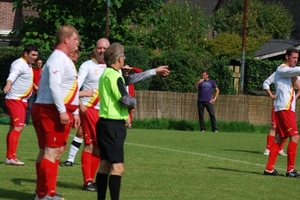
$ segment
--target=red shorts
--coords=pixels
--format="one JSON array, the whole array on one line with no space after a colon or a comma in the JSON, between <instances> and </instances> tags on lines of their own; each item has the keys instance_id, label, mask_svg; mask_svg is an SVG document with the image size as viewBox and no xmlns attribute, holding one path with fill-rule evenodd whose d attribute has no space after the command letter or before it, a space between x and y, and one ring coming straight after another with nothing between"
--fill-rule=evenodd
<instances>
[{"instance_id":1,"label":"red shorts","mask_svg":"<svg viewBox=\"0 0 300 200\"><path fill-rule=\"evenodd\" d=\"M298 135L298 131L296 117L296 113L292 111L288 110L283 110L281 111L275 112L276 119L277 123L276 130L276 134L278 134L282 137L288 137Z\"/></svg>"},{"instance_id":2,"label":"red shorts","mask_svg":"<svg viewBox=\"0 0 300 200\"><path fill-rule=\"evenodd\" d=\"M31 113L31 114L33 125L34 126L38 141L38 144L40 149L44 149L45 147L45 142L44 133L45 133L43 125L42 126L40 111L42 105L40 104L35 103L32 108Z\"/></svg>"},{"instance_id":3,"label":"red shorts","mask_svg":"<svg viewBox=\"0 0 300 200\"><path fill-rule=\"evenodd\" d=\"M276 128L276 123L277 125L276 120L274 108L274 106L272 106L271 117L271 126Z\"/></svg>"},{"instance_id":4,"label":"red shorts","mask_svg":"<svg viewBox=\"0 0 300 200\"><path fill-rule=\"evenodd\" d=\"M10 117L10 125L13 126L17 127L20 126L24 126L24 124L26 116L27 106L28 106L27 102L24 102L20 100L10 99L5 99L5 104L9 113Z\"/></svg>"},{"instance_id":5,"label":"red shorts","mask_svg":"<svg viewBox=\"0 0 300 200\"><path fill-rule=\"evenodd\" d=\"M70 119L70 123L67 125L62 125L60 122L60 118L59 113L55 105L54 104L48 105L43 104L40 109L40 113L41 121L43 127L45 131L44 134L45 146L55 148L65 146L67 142L68 138L73 122L73 118L72 113L71 113L67 111L68 116L69 115Z\"/></svg>"},{"instance_id":6,"label":"red shorts","mask_svg":"<svg viewBox=\"0 0 300 200\"><path fill-rule=\"evenodd\" d=\"M87 110L85 113L80 115L81 119L81 123L83 134L85 144L97 144L96 133L96 124L99 118L98 114L99 112L100 111L93 108L87 108Z\"/></svg>"}]
</instances>

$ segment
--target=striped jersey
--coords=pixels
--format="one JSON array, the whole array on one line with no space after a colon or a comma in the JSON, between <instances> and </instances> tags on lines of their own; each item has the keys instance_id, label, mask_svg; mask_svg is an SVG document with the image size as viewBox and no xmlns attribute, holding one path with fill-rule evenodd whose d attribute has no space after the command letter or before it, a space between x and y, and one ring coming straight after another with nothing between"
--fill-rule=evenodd
<instances>
[{"instance_id":1,"label":"striped jersey","mask_svg":"<svg viewBox=\"0 0 300 200\"><path fill-rule=\"evenodd\" d=\"M5 99L10 99L21 100L25 102L27 102L27 100L30 96L32 91L33 85L33 73L32 68L27 62L23 57L20 58L16 60L11 64L9 76L8 76L7 80L11 80L12 82L11 90L6 93Z\"/></svg>"},{"instance_id":2,"label":"striped jersey","mask_svg":"<svg viewBox=\"0 0 300 200\"><path fill-rule=\"evenodd\" d=\"M99 106L100 106L98 89L99 83L99 79L106 67L106 64L100 64L95 60L97 59L90 59L92 60L85 61L80 67L78 73L78 85L81 90L86 90L91 89L95 90L92 97L82 97L80 98L82 102L86 107L93 108L97 110L99 110Z\"/></svg>"},{"instance_id":3,"label":"striped jersey","mask_svg":"<svg viewBox=\"0 0 300 200\"><path fill-rule=\"evenodd\" d=\"M60 114L67 111L66 106L74 106L78 107L79 103L79 98L77 76L77 72L74 64L67 54L57 48L50 56L42 69L39 86L39 91L37 97L36 103L47 104L55 104ZM78 114L78 109L74 113Z\"/></svg>"},{"instance_id":4,"label":"striped jersey","mask_svg":"<svg viewBox=\"0 0 300 200\"><path fill-rule=\"evenodd\" d=\"M295 90L292 82L291 77L299 76L300 74L300 67L288 67L288 66L284 64L280 66L276 69L274 80L276 91L276 98L274 104L274 108L275 112L277 111L286 110L290 110L295 112L296 103L295 98Z\"/></svg>"}]
</instances>

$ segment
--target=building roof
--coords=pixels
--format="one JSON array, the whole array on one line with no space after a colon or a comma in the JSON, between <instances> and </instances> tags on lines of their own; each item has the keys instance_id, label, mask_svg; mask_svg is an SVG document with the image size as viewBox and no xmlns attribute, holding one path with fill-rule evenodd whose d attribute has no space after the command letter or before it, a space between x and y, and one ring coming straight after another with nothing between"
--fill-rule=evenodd
<instances>
[{"instance_id":1,"label":"building roof","mask_svg":"<svg viewBox=\"0 0 300 200\"><path fill-rule=\"evenodd\" d=\"M286 53L286 49L293 47L299 50L300 50L300 42L299 40L289 39L272 39L268 42L266 43L255 53L254 58L259 59L266 59L268 58L280 56L285 54Z\"/></svg>"}]
</instances>

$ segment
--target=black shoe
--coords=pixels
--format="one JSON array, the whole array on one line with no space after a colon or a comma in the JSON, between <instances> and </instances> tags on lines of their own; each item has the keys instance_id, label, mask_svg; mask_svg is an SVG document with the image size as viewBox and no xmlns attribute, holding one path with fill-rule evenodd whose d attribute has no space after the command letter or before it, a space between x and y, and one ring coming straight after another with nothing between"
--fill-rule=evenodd
<instances>
[{"instance_id":1,"label":"black shoe","mask_svg":"<svg viewBox=\"0 0 300 200\"><path fill-rule=\"evenodd\" d=\"M73 162L69 161L65 161L65 162L60 163L60 166L66 166L64 167L73 166Z\"/></svg>"},{"instance_id":2,"label":"black shoe","mask_svg":"<svg viewBox=\"0 0 300 200\"><path fill-rule=\"evenodd\" d=\"M269 172L265 170L264 169L264 173L262 174L266 175L277 176L283 176L285 175L278 173L274 168L273 172Z\"/></svg>"},{"instance_id":3,"label":"black shoe","mask_svg":"<svg viewBox=\"0 0 300 200\"><path fill-rule=\"evenodd\" d=\"M88 191L96 192L97 191L97 187L95 187L94 183L90 182L89 182L85 185L83 185L82 189Z\"/></svg>"},{"instance_id":4,"label":"black shoe","mask_svg":"<svg viewBox=\"0 0 300 200\"><path fill-rule=\"evenodd\" d=\"M300 174L296 172L298 171L294 170L290 172L286 172L286 177L300 178Z\"/></svg>"}]
</instances>

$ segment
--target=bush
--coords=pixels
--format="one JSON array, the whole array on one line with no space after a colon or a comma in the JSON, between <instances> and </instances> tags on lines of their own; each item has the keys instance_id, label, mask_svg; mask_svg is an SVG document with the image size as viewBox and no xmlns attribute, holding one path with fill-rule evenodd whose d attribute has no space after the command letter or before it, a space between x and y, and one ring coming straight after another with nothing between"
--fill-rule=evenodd
<instances>
[{"instance_id":1,"label":"bush","mask_svg":"<svg viewBox=\"0 0 300 200\"><path fill-rule=\"evenodd\" d=\"M172 130L193 131L200 131L200 127L198 121L177 120L175 119L164 119L151 118L153 119L133 120L132 126L133 128L144 129L163 129ZM217 121L217 125L219 132L236 132L259 133L267 133L269 130L269 125L255 125L251 124L248 122L227 122ZM208 121L205 121L206 130L208 131L212 131L211 128L210 120L206 120ZM298 123L300 124L300 120Z\"/></svg>"}]
</instances>

